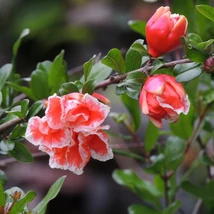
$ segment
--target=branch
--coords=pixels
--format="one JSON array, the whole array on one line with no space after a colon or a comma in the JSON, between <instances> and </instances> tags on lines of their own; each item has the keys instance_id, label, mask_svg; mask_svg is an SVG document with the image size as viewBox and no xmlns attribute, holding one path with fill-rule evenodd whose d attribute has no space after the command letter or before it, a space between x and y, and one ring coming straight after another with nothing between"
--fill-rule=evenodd
<instances>
[{"instance_id":1,"label":"branch","mask_svg":"<svg viewBox=\"0 0 214 214\"><path fill-rule=\"evenodd\" d=\"M22 118L17 118L19 117L15 118L0 125L0 133L11 127L23 122L24 122L24 119Z\"/></svg>"},{"instance_id":2,"label":"branch","mask_svg":"<svg viewBox=\"0 0 214 214\"><path fill-rule=\"evenodd\" d=\"M9 164L11 164L17 162L17 160L13 158L6 158L2 160L0 160L0 167L5 167ZM45 156L47 155L47 153L41 152L35 152L37 153L32 153L32 156L35 158Z\"/></svg>"},{"instance_id":3,"label":"branch","mask_svg":"<svg viewBox=\"0 0 214 214\"><path fill-rule=\"evenodd\" d=\"M204 114L200 115L198 123L195 128L192 134L188 140L187 140L186 144L186 148L185 153L188 153L189 150L192 142L196 139L202 123L207 112L207 108L203 113Z\"/></svg>"},{"instance_id":4,"label":"branch","mask_svg":"<svg viewBox=\"0 0 214 214\"><path fill-rule=\"evenodd\" d=\"M153 66L143 66L145 67L128 72L124 74L115 76L111 76L111 77L103 81L96 85L95 89L104 88L108 86L109 85L118 83L126 78L130 73L137 72L146 72L150 71L155 67ZM173 67L178 64L188 63L192 62L191 60L187 59L180 59L182 60L177 60L170 62L162 64L164 65L160 68L164 68Z\"/></svg>"}]
</instances>

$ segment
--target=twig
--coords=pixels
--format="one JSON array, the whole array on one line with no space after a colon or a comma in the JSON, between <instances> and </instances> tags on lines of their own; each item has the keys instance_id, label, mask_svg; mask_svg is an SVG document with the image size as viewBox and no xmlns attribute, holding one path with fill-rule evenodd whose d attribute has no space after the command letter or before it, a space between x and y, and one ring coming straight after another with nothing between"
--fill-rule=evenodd
<instances>
[{"instance_id":1,"label":"twig","mask_svg":"<svg viewBox=\"0 0 214 214\"><path fill-rule=\"evenodd\" d=\"M162 176L162 179L164 183L164 193L165 203L165 207L168 207L169 203L169 191L168 193L169 189L168 182L168 178L165 166L164 167L164 176Z\"/></svg>"},{"instance_id":2,"label":"twig","mask_svg":"<svg viewBox=\"0 0 214 214\"><path fill-rule=\"evenodd\" d=\"M7 159L0 160L0 167L3 167L1 168L8 166L6 165L11 164L17 162L17 160L13 158L5 158ZM45 156L47 155L47 153L41 152L35 152L37 153L32 153L32 156L35 158Z\"/></svg>"},{"instance_id":3,"label":"twig","mask_svg":"<svg viewBox=\"0 0 214 214\"><path fill-rule=\"evenodd\" d=\"M194 141L197 136L198 132L203 121L207 111L206 109L202 115L200 115L198 123L196 126L196 127L193 132L189 139L187 140L186 144L186 148L185 153L188 153L189 150L192 142Z\"/></svg>"},{"instance_id":4,"label":"twig","mask_svg":"<svg viewBox=\"0 0 214 214\"><path fill-rule=\"evenodd\" d=\"M201 209L203 204L203 201L200 199L198 199L194 208L192 214L200 214L201 213Z\"/></svg>"},{"instance_id":5,"label":"twig","mask_svg":"<svg viewBox=\"0 0 214 214\"><path fill-rule=\"evenodd\" d=\"M104 88L108 86L109 85L113 84L118 83L123 80L131 73L139 71L140 72L145 72L145 71L147 72L153 69L154 66L147 66L147 65L139 69L134 70L124 74L115 76L111 76L111 77L103 81L96 85L95 89ZM174 67L175 65L180 64L193 62L188 59L180 59L182 60L178 60L170 62L163 64L162 68Z\"/></svg>"},{"instance_id":6,"label":"twig","mask_svg":"<svg viewBox=\"0 0 214 214\"><path fill-rule=\"evenodd\" d=\"M204 155L209 155L207 153L206 146L204 145L200 136L198 136L197 139L197 141L202 151L203 150L204 151ZM209 165L205 168L207 168L208 180L208 181L212 180L211 170Z\"/></svg>"},{"instance_id":7,"label":"twig","mask_svg":"<svg viewBox=\"0 0 214 214\"><path fill-rule=\"evenodd\" d=\"M24 122L24 119L20 118L16 117L18 118L15 118L0 125L0 133L11 127L23 122Z\"/></svg>"}]
</instances>

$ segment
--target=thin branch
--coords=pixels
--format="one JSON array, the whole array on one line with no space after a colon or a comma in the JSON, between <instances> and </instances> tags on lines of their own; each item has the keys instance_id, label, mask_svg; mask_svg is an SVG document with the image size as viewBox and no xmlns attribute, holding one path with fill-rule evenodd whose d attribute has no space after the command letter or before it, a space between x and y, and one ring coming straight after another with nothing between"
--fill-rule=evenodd
<instances>
[{"instance_id":1,"label":"thin branch","mask_svg":"<svg viewBox=\"0 0 214 214\"><path fill-rule=\"evenodd\" d=\"M207 152L206 147L202 141L201 137L199 135L197 138L198 145L199 143L200 148L204 153L204 155L208 155ZM212 180L211 169L209 165L206 167L208 176L208 181Z\"/></svg>"},{"instance_id":2,"label":"thin branch","mask_svg":"<svg viewBox=\"0 0 214 214\"><path fill-rule=\"evenodd\" d=\"M196 139L198 132L203 121L207 111L206 109L202 115L200 115L198 123L195 128L192 134L188 140L187 140L186 144L186 148L185 153L188 153L189 150L192 142Z\"/></svg>"},{"instance_id":3,"label":"thin branch","mask_svg":"<svg viewBox=\"0 0 214 214\"><path fill-rule=\"evenodd\" d=\"M11 127L23 122L24 122L24 119L20 118L16 117L18 118L15 118L0 125L0 133Z\"/></svg>"},{"instance_id":4,"label":"thin branch","mask_svg":"<svg viewBox=\"0 0 214 214\"><path fill-rule=\"evenodd\" d=\"M139 71L140 72L146 72L150 71L155 67L153 66L145 66L139 69L134 70L124 74L115 76L111 76L111 77L103 81L96 85L95 89L104 88L108 86L109 85L118 83L123 80L131 73ZM188 59L180 59L182 60L177 60L170 62L166 63L165 62L161 68L164 68L173 67L178 64L188 63L193 62Z\"/></svg>"},{"instance_id":5,"label":"thin branch","mask_svg":"<svg viewBox=\"0 0 214 214\"><path fill-rule=\"evenodd\" d=\"M198 199L194 208L192 214L200 214L202 212L202 208L203 202L201 199Z\"/></svg>"},{"instance_id":6,"label":"thin branch","mask_svg":"<svg viewBox=\"0 0 214 214\"><path fill-rule=\"evenodd\" d=\"M169 203L169 192L168 179L166 169L164 165L164 176L162 176L162 179L164 183L164 195L165 203L165 207L168 207Z\"/></svg>"},{"instance_id":7,"label":"thin branch","mask_svg":"<svg viewBox=\"0 0 214 214\"><path fill-rule=\"evenodd\" d=\"M4 168L5 167L9 164L11 164L17 162L17 160L13 158L6 158L2 160L0 160L0 167ZM35 152L37 153L32 153L33 158L35 158L45 156L47 155L47 153L41 152Z\"/></svg>"}]
</instances>

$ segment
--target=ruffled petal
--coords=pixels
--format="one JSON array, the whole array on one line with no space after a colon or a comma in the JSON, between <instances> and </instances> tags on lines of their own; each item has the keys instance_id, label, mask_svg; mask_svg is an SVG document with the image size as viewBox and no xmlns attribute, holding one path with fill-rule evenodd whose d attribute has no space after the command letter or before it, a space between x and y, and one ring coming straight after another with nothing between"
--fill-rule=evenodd
<instances>
[{"instance_id":1,"label":"ruffled petal","mask_svg":"<svg viewBox=\"0 0 214 214\"><path fill-rule=\"evenodd\" d=\"M61 119L62 117L62 110L61 101L61 97L60 97L55 94L54 95L49 97L48 100L48 106L45 113L47 117L47 121L49 126L54 129L64 128L64 124Z\"/></svg>"},{"instance_id":2,"label":"ruffled petal","mask_svg":"<svg viewBox=\"0 0 214 214\"><path fill-rule=\"evenodd\" d=\"M85 94L82 99L81 102L72 100L71 101L67 101L64 103L65 107L65 114L64 118L74 130L75 132L86 131L90 131L95 129L102 124L105 119L110 111L110 107L102 103L101 103L95 98L88 94Z\"/></svg>"},{"instance_id":3,"label":"ruffled petal","mask_svg":"<svg viewBox=\"0 0 214 214\"><path fill-rule=\"evenodd\" d=\"M36 146L41 145L50 148L56 147L60 148L69 145L69 144L71 140L71 132L68 128L62 129L53 129L49 127L47 122L46 117L41 118L37 117L32 117L29 121L25 136L26 139L31 143Z\"/></svg>"},{"instance_id":4,"label":"ruffled petal","mask_svg":"<svg viewBox=\"0 0 214 214\"><path fill-rule=\"evenodd\" d=\"M37 146L41 144L43 140L43 134L40 132L39 127L41 122L41 118L40 118L36 116L37 117L32 117L28 122L28 124L25 135L26 140L27 140L34 145Z\"/></svg>"},{"instance_id":5,"label":"ruffled petal","mask_svg":"<svg viewBox=\"0 0 214 214\"><path fill-rule=\"evenodd\" d=\"M69 170L78 175L82 174L83 173L83 169L88 162L90 158L90 153L87 147L87 146L82 145L80 148L79 144L74 144L76 145L59 148L54 148L53 151L53 155L50 156L49 164L51 168L57 168L65 170Z\"/></svg>"},{"instance_id":6,"label":"ruffled petal","mask_svg":"<svg viewBox=\"0 0 214 214\"><path fill-rule=\"evenodd\" d=\"M113 154L112 150L109 145L109 139L107 134L103 131L99 129L89 133L85 132L80 134L79 137L79 138L81 142L84 142L89 145L88 146L90 150L92 158L96 159L100 161L106 161L113 158ZM99 127L102 128L106 128L104 127Z\"/></svg>"}]
</instances>

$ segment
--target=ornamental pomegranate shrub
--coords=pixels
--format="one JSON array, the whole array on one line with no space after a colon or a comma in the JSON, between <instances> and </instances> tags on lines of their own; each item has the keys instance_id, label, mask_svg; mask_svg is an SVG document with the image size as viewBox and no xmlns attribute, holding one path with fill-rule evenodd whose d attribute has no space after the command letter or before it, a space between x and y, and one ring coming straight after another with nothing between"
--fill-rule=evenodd
<instances>
[{"instance_id":1,"label":"ornamental pomegranate shrub","mask_svg":"<svg viewBox=\"0 0 214 214\"><path fill-rule=\"evenodd\" d=\"M0 124L1 139L0 144L0 207L0 214L45 214L49 202L57 196L67 175L72 172L76 176L84 176L84 170L91 165L91 158L103 162L113 159L120 165L115 155L124 156L136 162L133 169L128 166L122 169L113 169L112 178L116 183L133 192L140 200L139 204L127 204L127 213L132 214L175 214L179 213L194 214L214 214L214 167L213 131L214 99L213 46L214 40L213 36L214 8L209 5L209 1L197 1L186 1L165 1L166 6L160 6L147 22L139 20L132 20L128 23L131 28L139 34L139 38L131 44L128 50L122 51L117 48L113 48L105 55L95 55L81 66L81 78L70 78L64 57L63 49L52 61L39 62L29 77L25 78L19 75L16 66L18 52L23 39L30 34L30 29L24 29L13 47L12 55L12 62L0 67L0 101L1 105ZM36 193L33 189L25 193L20 187L6 188L6 176L3 170L15 161L33 164L34 157L48 156L49 160L45 162L50 168L62 170L65 175L56 180L43 199L33 207L27 206L36 198ZM110 94L102 95L102 89L108 92L110 84L114 88L114 92L128 113L112 111ZM106 118L111 118L117 126L127 130L126 134L119 132L111 126ZM184 171L185 164L193 149L197 149L196 154ZM28 148L25 144L33 146L40 151L36 153ZM142 175L149 174L152 179L148 180ZM195 174L201 176L200 183L196 178ZM189 203L187 199L191 200L195 199L194 203ZM187 195L181 197L180 192ZM61 208L61 204L56 205Z\"/></svg>"}]
</instances>

